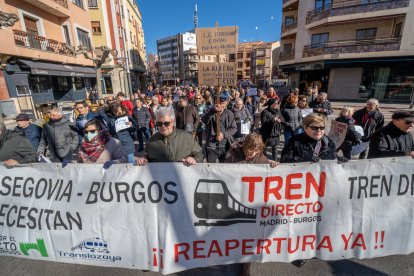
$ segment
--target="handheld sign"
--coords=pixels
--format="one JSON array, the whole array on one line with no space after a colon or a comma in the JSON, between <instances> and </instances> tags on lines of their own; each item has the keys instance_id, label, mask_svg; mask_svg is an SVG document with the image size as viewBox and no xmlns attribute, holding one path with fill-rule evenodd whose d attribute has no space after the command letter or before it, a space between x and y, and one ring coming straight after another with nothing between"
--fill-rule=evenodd
<instances>
[{"instance_id":1,"label":"handheld sign","mask_svg":"<svg viewBox=\"0 0 414 276\"><path fill-rule=\"evenodd\" d=\"M238 27L234 27L200 28L196 28L197 46L198 55L207 55L228 54L232 54L237 53L238 31Z\"/></svg>"},{"instance_id":2,"label":"handheld sign","mask_svg":"<svg viewBox=\"0 0 414 276\"><path fill-rule=\"evenodd\" d=\"M329 137L334 141L337 149L341 146L345 139L346 134L348 126L346 123L336 122L338 121L332 121L331 123L331 127L328 136Z\"/></svg>"}]
</instances>

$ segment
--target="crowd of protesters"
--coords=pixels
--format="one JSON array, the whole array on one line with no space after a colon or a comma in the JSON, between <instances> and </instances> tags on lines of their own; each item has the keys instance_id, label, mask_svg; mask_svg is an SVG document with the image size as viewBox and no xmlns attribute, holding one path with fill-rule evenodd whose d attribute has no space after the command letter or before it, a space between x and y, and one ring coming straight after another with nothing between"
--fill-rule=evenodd
<instances>
[{"instance_id":1,"label":"crowd of protesters","mask_svg":"<svg viewBox=\"0 0 414 276\"><path fill-rule=\"evenodd\" d=\"M325 92L318 93L318 89L310 88L300 93L299 89L292 89L281 100L273 86L266 91L258 89L254 94L248 89L237 89L223 88L218 92L212 87L174 87L154 88L151 84L145 92L136 91L129 100L124 93L98 100L93 94L93 99L75 103L73 117L70 121L59 108L53 108L48 113L48 121L40 127L30 122L28 114L21 114L16 117L17 125L14 131L6 130L4 124L0 124L0 160L11 166L22 163L36 162L36 157L42 156L53 162L60 162L65 166L70 162L89 163L104 163L106 168L117 163L127 163L144 165L148 162L183 162L189 165L205 161L209 163L234 161L238 162L256 160L274 165L278 160L284 163L301 162L316 162L320 159L346 161L352 158L351 154L353 147L363 143L367 145L358 158L370 158L396 156L414 156L413 138L410 132L414 122L414 113L401 111L394 113L390 124L384 127L384 117L379 108L379 102L375 99L368 100L365 107L354 112L353 108L344 107L336 120L348 126L344 142L338 146L324 133L328 115L332 114L333 110ZM280 156L278 156L278 146L283 135L284 146ZM254 149L247 150L243 143L247 140L249 145L256 145ZM268 147L271 152L271 160L265 158ZM136 156L145 149L145 156L141 158ZM91 101L96 103L93 111ZM258 149L263 153L256 156ZM263 144L258 143L259 136Z\"/></svg>"}]
</instances>

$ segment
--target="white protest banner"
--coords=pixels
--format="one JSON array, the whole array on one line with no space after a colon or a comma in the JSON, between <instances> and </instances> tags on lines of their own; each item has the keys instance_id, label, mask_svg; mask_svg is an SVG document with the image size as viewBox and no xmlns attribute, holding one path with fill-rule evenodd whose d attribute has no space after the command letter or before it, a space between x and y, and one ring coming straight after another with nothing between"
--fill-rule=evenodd
<instances>
[{"instance_id":1,"label":"white protest banner","mask_svg":"<svg viewBox=\"0 0 414 276\"><path fill-rule=\"evenodd\" d=\"M313 113L313 109L311 108L307 109L301 109L301 113L303 118L307 116L308 115Z\"/></svg>"},{"instance_id":2,"label":"white protest banner","mask_svg":"<svg viewBox=\"0 0 414 276\"><path fill-rule=\"evenodd\" d=\"M118 118L115 122L115 127L116 133L124 129L130 128L129 121L128 117L126 116Z\"/></svg>"},{"instance_id":3,"label":"white protest banner","mask_svg":"<svg viewBox=\"0 0 414 276\"><path fill-rule=\"evenodd\" d=\"M227 26L229 27L209 28L196 28L197 45L197 49L198 55L207 55L228 54L232 54L237 53L238 33L238 27L233 27Z\"/></svg>"},{"instance_id":4,"label":"white protest banner","mask_svg":"<svg viewBox=\"0 0 414 276\"><path fill-rule=\"evenodd\" d=\"M345 139L346 134L348 126L346 123L343 123L335 121L331 121L331 125L330 130L328 136L335 142L336 148L339 148L342 144Z\"/></svg>"},{"instance_id":5,"label":"white protest banner","mask_svg":"<svg viewBox=\"0 0 414 276\"><path fill-rule=\"evenodd\" d=\"M266 165L203 164L187 167L181 163L157 163L138 168L128 164L114 165L106 171L99 164L70 164L63 168L58 164L36 164L10 168L0 166L0 229L2 236L0 255L5 255L69 263L151 270L167 274L197 267L244 262L288 262L298 259L318 258L324 260L335 260L347 258L371 258L397 254L408 254L414 251L413 216L410 211L414 205L414 158L403 158L353 161L344 164L328 161L310 164L280 165L273 169Z\"/></svg>"},{"instance_id":6,"label":"white protest banner","mask_svg":"<svg viewBox=\"0 0 414 276\"><path fill-rule=\"evenodd\" d=\"M200 62L198 65L199 70L198 71L198 82L200 85L213 86L236 86L237 81L236 70L236 62L216 63L204 63Z\"/></svg>"}]
</instances>

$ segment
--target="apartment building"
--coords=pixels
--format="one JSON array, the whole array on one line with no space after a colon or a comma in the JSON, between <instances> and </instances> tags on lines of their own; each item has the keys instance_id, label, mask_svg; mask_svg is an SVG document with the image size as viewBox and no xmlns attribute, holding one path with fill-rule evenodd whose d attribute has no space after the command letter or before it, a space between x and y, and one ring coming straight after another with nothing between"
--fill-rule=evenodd
<instances>
[{"instance_id":1,"label":"apartment building","mask_svg":"<svg viewBox=\"0 0 414 276\"><path fill-rule=\"evenodd\" d=\"M251 73L250 78L252 82L260 86L266 86L272 83L276 79L278 78L278 62L280 46L280 42L262 42L253 46L251 53Z\"/></svg>"},{"instance_id":2,"label":"apartment building","mask_svg":"<svg viewBox=\"0 0 414 276\"><path fill-rule=\"evenodd\" d=\"M233 55L230 55L230 60L236 62L237 70L237 80L239 81L246 80L250 80L251 68L251 54L253 47L263 42L258 41L260 42L249 42L239 43L238 46L238 50L237 54Z\"/></svg>"},{"instance_id":3,"label":"apartment building","mask_svg":"<svg viewBox=\"0 0 414 276\"><path fill-rule=\"evenodd\" d=\"M291 85L303 90L310 86L318 85L321 90L327 92L330 99L362 99L372 97L386 101L408 101L413 90L414 76L414 69L412 65L414 58L414 28L410 27L414 19L414 1L406 0L283 0L283 20L281 32L281 41L280 66L284 72L288 74Z\"/></svg>"},{"instance_id":4,"label":"apartment building","mask_svg":"<svg viewBox=\"0 0 414 276\"><path fill-rule=\"evenodd\" d=\"M185 33L180 33L157 40L157 46L159 62L159 68L161 76L161 80L162 85L172 85L181 83L190 84L197 84L198 76L198 62L217 62L217 55L211 55L199 56L197 52L196 35L193 30ZM229 58L225 55L220 55L219 58L220 62L226 62Z\"/></svg>"},{"instance_id":5,"label":"apartment building","mask_svg":"<svg viewBox=\"0 0 414 276\"><path fill-rule=\"evenodd\" d=\"M90 43L91 29L91 24L86 3L82 0L18 0L14 1L0 0L0 11L17 15L19 19L14 25L0 30L1 37L0 50L1 65L0 72L0 95L1 113L11 117L20 112L33 112L36 116L41 116L42 108L49 103L55 103L59 101L73 101L85 99L87 89L94 87L96 83L96 75L93 62L80 52L91 53L92 47Z\"/></svg>"},{"instance_id":6,"label":"apartment building","mask_svg":"<svg viewBox=\"0 0 414 276\"><path fill-rule=\"evenodd\" d=\"M99 49L104 46L111 49L110 60L102 65L102 91L104 95L116 94L119 92L123 92L127 94L138 89L144 89L145 85L146 59L146 53L144 35L142 24L142 16L138 6L134 0L110 0L104 1L92 0L88 0L89 13L93 32L92 39L93 43L99 55Z\"/></svg>"}]
</instances>

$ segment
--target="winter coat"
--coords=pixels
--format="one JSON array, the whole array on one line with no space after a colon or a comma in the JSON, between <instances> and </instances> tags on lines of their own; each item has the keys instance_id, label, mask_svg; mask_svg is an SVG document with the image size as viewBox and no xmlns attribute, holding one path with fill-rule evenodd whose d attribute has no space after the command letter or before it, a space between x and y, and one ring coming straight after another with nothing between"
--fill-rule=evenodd
<instances>
[{"instance_id":1,"label":"winter coat","mask_svg":"<svg viewBox=\"0 0 414 276\"><path fill-rule=\"evenodd\" d=\"M376 131L372 136L370 140L369 147L368 159L374 158L397 157L401 156L405 156L412 151L414 151L414 142L413 137L411 133L402 131L398 128L391 122L389 124L382 128Z\"/></svg>"},{"instance_id":2,"label":"winter coat","mask_svg":"<svg viewBox=\"0 0 414 276\"><path fill-rule=\"evenodd\" d=\"M296 106L294 106L287 104L283 110L281 112L286 124L285 125L285 129L292 131L294 131L299 128L301 127L302 121L302 114L300 108Z\"/></svg>"},{"instance_id":3,"label":"winter coat","mask_svg":"<svg viewBox=\"0 0 414 276\"><path fill-rule=\"evenodd\" d=\"M149 129L151 117L151 115L148 108L143 106L139 109L136 106L133 110L132 116L135 121L137 125L137 129L141 129L144 128Z\"/></svg>"},{"instance_id":4,"label":"winter coat","mask_svg":"<svg viewBox=\"0 0 414 276\"><path fill-rule=\"evenodd\" d=\"M118 163L128 163L127 157L125 156L123 147L122 146L119 140L112 138L110 138L106 144L104 146L104 151L100 154L99 158L93 163L103 164L107 161L113 160L117 162ZM92 163L88 161L84 162L85 160L78 159L77 161L80 163Z\"/></svg>"},{"instance_id":5,"label":"winter coat","mask_svg":"<svg viewBox=\"0 0 414 276\"><path fill-rule=\"evenodd\" d=\"M256 110L256 106L252 103L245 103L245 107L249 112L252 116L254 115Z\"/></svg>"},{"instance_id":6,"label":"winter coat","mask_svg":"<svg viewBox=\"0 0 414 276\"><path fill-rule=\"evenodd\" d=\"M362 135L356 131L355 127L355 123L352 117L341 116L341 117L336 118L335 122L336 121L343 123L345 123L348 125L346 134L344 142L348 141L352 143L352 144L356 144L356 142L362 138Z\"/></svg>"},{"instance_id":7,"label":"winter coat","mask_svg":"<svg viewBox=\"0 0 414 276\"><path fill-rule=\"evenodd\" d=\"M185 130L189 132L195 132L195 131L200 123L200 118L198 114L197 110L193 105L189 104L187 106L183 107L179 105L176 108L176 128L178 129Z\"/></svg>"},{"instance_id":8,"label":"winter coat","mask_svg":"<svg viewBox=\"0 0 414 276\"><path fill-rule=\"evenodd\" d=\"M34 150L37 151L37 150L41 137L42 128L34 124L30 123L26 128L21 128L17 126L15 127L14 132L18 133L22 133L25 138L29 140Z\"/></svg>"},{"instance_id":9,"label":"winter coat","mask_svg":"<svg viewBox=\"0 0 414 276\"><path fill-rule=\"evenodd\" d=\"M325 100L324 102L320 102L316 99L309 103L309 107L312 108L314 113L318 113L327 116L333 113L334 112L330 103L329 100ZM318 109L321 109L319 108L327 110L325 111L327 112L319 112Z\"/></svg>"},{"instance_id":10,"label":"winter coat","mask_svg":"<svg viewBox=\"0 0 414 276\"><path fill-rule=\"evenodd\" d=\"M371 112L367 112L366 107L362 108L362 109L355 111L353 117L355 121L355 125L357 125L361 126L364 130L364 136L361 140L365 142L369 141L373 133L377 130L384 126L384 115L377 109Z\"/></svg>"},{"instance_id":11,"label":"winter coat","mask_svg":"<svg viewBox=\"0 0 414 276\"><path fill-rule=\"evenodd\" d=\"M335 142L332 139L325 135L321 138L322 145L316 159L314 156L314 151L317 141L309 137L305 132L303 133L292 136L289 140L285 145L282 151L281 158L281 163L313 162L317 159L324 160L333 160L337 159Z\"/></svg>"},{"instance_id":12,"label":"winter coat","mask_svg":"<svg viewBox=\"0 0 414 276\"><path fill-rule=\"evenodd\" d=\"M262 111L266 109L266 107L262 105L264 105L259 102L255 111L254 118L254 126L256 129L261 128L261 115Z\"/></svg>"},{"instance_id":13,"label":"winter coat","mask_svg":"<svg viewBox=\"0 0 414 276\"><path fill-rule=\"evenodd\" d=\"M2 162L11 159L15 160L21 164L35 162L36 156L36 152L34 151L30 142L27 138L24 137L22 133L16 133L10 130L5 129L0 135L0 161Z\"/></svg>"},{"instance_id":14,"label":"winter coat","mask_svg":"<svg viewBox=\"0 0 414 276\"><path fill-rule=\"evenodd\" d=\"M202 150L198 143L191 134L183 130L175 129L170 135L166 136L161 135L159 132L153 135L150 139L145 148L146 153L146 157L149 162L181 162L182 159L189 157L193 157L197 163L203 163L203 157Z\"/></svg>"},{"instance_id":15,"label":"winter coat","mask_svg":"<svg viewBox=\"0 0 414 276\"><path fill-rule=\"evenodd\" d=\"M122 146L124 150L124 154L127 155L135 152L134 138L134 133L136 130L135 126L136 126L135 120L131 119L133 118L128 116L129 121L133 125L129 128L121 130L117 132L116 131L115 123L118 118L119 117L109 116L108 129L112 137L118 139L121 143Z\"/></svg>"},{"instance_id":16,"label":"winter coat","mask_svg":"<svg viewBox=\"0 0 414 276\"><path fill-rule=\"evenodd\" d=\"M43 129L40 142L38 147L37 152L43 154L47 146L49 147L50 159L55 162L59 162L66 158L71 159L70 153L74 151L77 147L79 143L78 133L70 126L68 120L64 117L58 121L54 122L50 121L43 125Z\"/></svg>"},{"instance_id":17,"label":"winter coat","mask_svg":"<svg viewBox=\"0 0 414 276\"><path fill-rule=\"evenodd\" d=\"M238 140L242 139L245 135L243 134L241 134L241 124L245 122L247 118L249 120L252 125L253 121L253 118L249 111L243 106L242 109L238 109L234 108L232 110L234 114L235 121L237 126L237 131L234 136L235 139Z\"/></svg>"},{"instance_id":18,"label":"winter coat","mask_svg":"<svg viewBox=\"0 0 414 276\"><path fill-rule=\"evenodd\" d=\"M224 134L224 139L219 144L224 145L228 143L232 144L234 141L233 135L237 132L237 125L235 121L233 112L225 108L220 117L220 132ZM207 110L207 112L202 118L203 123L206 124L206 137L207 135L206 141L216 143L216 114L214 108Z\"/></svg>"},{"instance_id":19,"label":"winter coat","mask_svg":"<svg viewBox=\"0 0 414 276\"><path fill-rule=\"evenodd\" d=\"M264 141L272 143L275 142L272 140L278 139L278 138L281 134L284 123L285 125L284 119L279 109L273 109L269 107L268 106L261 114L261 122L262 124L261 129L261 133L264 140ZM274 118L278 118L282 121L280 122L276 122Z\"/></svg>"},{"instance_id":20,"label":"winter coat","mask_svg":"<svg viewBox=\"0 0 414 276\"><path fill-rule=\"evenodd\" d=\"M266 157L264 154L258 154L252 159L248 161L247 161L242 148L241 145L236 146L238 147L231 148L226 157L225 163L229 163L250 164L270 164L270 162Z\"/></svg>"}]
</instances>

